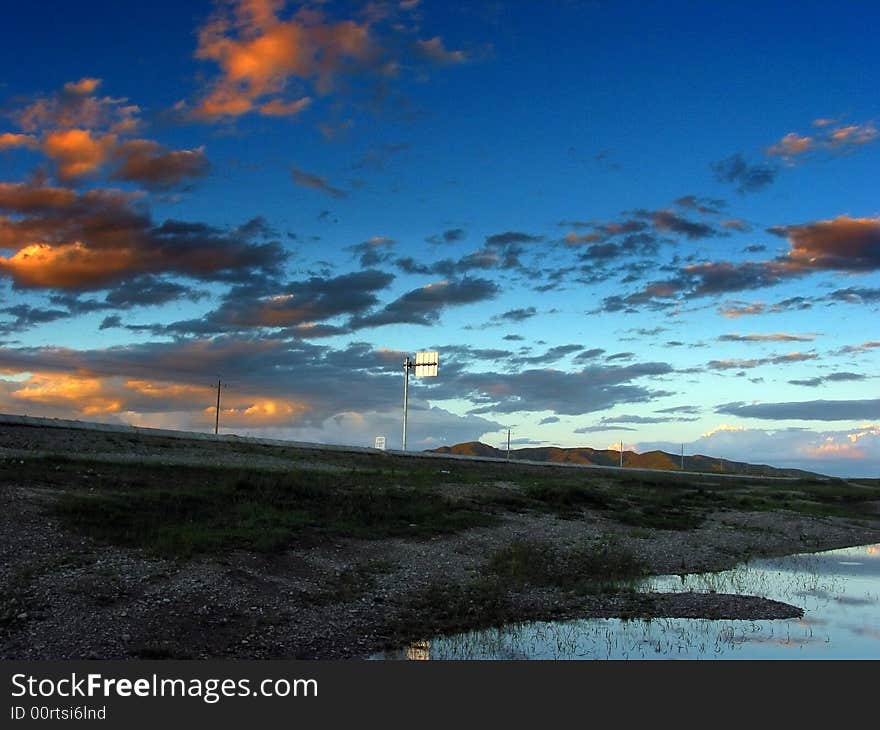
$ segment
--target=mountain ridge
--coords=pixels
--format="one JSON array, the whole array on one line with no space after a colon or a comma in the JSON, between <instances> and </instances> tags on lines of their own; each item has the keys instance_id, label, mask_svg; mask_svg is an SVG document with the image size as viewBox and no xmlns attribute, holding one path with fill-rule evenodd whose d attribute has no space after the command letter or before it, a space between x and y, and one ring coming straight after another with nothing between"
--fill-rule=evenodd
<instances>
[{"instance_id":1,"label":"mountain ridge","mask_svg":"<svg viewBox=\"0 0 880 730\"><path fill-rule=\"evenodd\" d=\"M610 449L594 449L590 447L525 447L510 450L510 460L525 460L554 463L569 463L602 466L620 466L620 451ZM699 454L683 456L684 472L723 473L758 476L812 477L825 475L794 468L775 467L765 464L753 464ZM623 467L677 471L682 471L682 456L658 450L645 452L623 451ZM473 441L424 450L428 452L472 456L507 458L507 451L478 441Z\"/></svg>"}]
</instances>

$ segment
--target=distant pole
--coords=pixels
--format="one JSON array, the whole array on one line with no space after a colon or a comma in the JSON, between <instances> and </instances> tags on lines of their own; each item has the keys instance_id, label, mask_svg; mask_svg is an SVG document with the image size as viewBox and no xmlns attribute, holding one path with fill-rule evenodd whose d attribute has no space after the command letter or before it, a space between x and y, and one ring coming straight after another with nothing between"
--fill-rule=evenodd
<instances>
[{"instance_id":1,"label":"distant pole","mask_svg":"<svg viewBox=\"0 0 880 730\"><path fill-rule=\"evenodd\" d=\"M404 388L403 421L402 451L407 451L407 430L408 408L408 382L411 365L411 360L408 354L404 362L405 377Z\"/></svg>"},{"instance_id":2,"label":"distant pole","mask_svg":"<svg viewBox=\"0 0 880 730\"><path fill-rule=\"evenodd\" d=\"M512 430L508 429L507 436L507 459L509 462L510 456L510 445L511 431Z\"/></svg>"},{"instance_id":3,"label":"distant pole","mask_svg":"<svg viewBox=\"0 0 880 730\"><path fill-rule=\"evenodd\" d=\"M681 470L684 470L684 444L682 444L681 447Z\"/></svg>"},{"instance_id":4,"label":"distant pole","mask_svg":"<svg viewBox=\"0 0 880 730\"><path fill-rule=\"evenodd\" d=\"M620 444L620 467L623 468L623 443L621 439Z\"/></svg>"},{"instance_id":5,"label":"distant pole","mask_svg":"<svg viewBox=\"0 0 880 730\"><path fill-rule=\"evenodd\" d=\"M218 377L217 392L216 408L215 419L215 435L217 435L219 431L219 424L220 402L220 398L221 384L222 380Z\"/></svg>"}]
</instances>

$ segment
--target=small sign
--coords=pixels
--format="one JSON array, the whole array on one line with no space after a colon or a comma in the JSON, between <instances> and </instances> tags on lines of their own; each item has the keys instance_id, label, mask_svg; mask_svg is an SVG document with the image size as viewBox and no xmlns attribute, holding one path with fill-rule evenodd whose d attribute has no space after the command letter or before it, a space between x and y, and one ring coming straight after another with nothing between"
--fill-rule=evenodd
<instances>
[{"instance_id":1,"label":"small sign","mask_svg":"<svg viewBox=\"0 0 880 730\"><path fill-rule=\"evenodd\" d=\"M438 352L434 351L429 351L425 352L416 352L414 375L417 377L436 377L438 374L438 369L439 361Z\"/></svg>"},{"instance_id":2,"label":"small sign","mask_svg":"<svg viewBox=\"0 0 880 730\"><path fill-rule=\"evenodd\" d=\"M375 439L375 448L377 449L386 450L386 440L385 436L377 436Z\"/></svg>"}]
</instances>

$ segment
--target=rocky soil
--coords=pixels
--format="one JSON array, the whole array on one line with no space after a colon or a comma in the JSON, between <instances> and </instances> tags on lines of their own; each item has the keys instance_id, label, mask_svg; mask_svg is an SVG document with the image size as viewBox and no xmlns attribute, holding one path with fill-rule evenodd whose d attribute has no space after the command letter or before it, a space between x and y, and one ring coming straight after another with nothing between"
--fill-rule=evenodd
<instances>
[{"instance_id":1,"label":"rocky soil","mask_svg":"<svg viewBox=\"0 0 880 730\"><path fill-rule=\"evenodd\" d=\"M722 511L711 515L700 528L684 531L629 528L598 513L586 512L581 520L561 519L551 514L506 513L499 525L424 539L330 540L269 554L238 552L179 561L156 558L139 550L103 544L64 529L49 509L58 491L15 479L0 488L0 659L283 658L361 658L419 637L403 618L418 605L429 605L436 583L464 584L482 575L489 554L515 540L538 539L562 545L612 539L646 563L654 575L726 569L750 557L780 555L880 542L877 522L808 517L794 513ZM717 594L576 594L549 588L511 590L509 597L515 619L633 616L729 618L782 618L800 615L800 608L752 597ZM96 458L153 458L184 463L248 459L268 465L282 456L251 454L169 439L166 443L135 442L117 434L0 426L0 459L23 461L45 452L90 454ZM299 454L298 467L328 468L319 453ZM82 481L88 483L88 467L83 467ZM431 626L431 616L423 616L422 625Z\"/></svg>"}]
</instances>

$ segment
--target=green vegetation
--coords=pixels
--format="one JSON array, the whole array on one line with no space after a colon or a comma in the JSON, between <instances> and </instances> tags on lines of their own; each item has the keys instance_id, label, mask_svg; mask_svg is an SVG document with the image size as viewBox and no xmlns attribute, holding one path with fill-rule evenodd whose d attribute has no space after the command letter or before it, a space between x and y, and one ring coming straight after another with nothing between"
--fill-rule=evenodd
<instances>
[{"instance_id":1,"label":"green vegetation","mask_svg":"<svg viewBox=\"0 0 880 730\"><path fill-rule=\"evenodd\" d=\"M506 584L514 586L540 585L584 592L617 590L647 573L645 565L634 556L611 540L595 544L586 544L567 549L546 541L515 541L493 554L488 561L489 572L503 579Z\"/></svg>"},{"instance_id":2,"label":"green vegetation","mask_svg":"<svg viewBox=\"0 0 880 730\"><path fill-rule=\"evenodd\" d=\"M766 480L674 473L584 471L525 465L408 458L385 454L308 453L291 448L225 444L226 456L256 451L277 461L257 467L224 466L218 457L216 464L199 466L126 460L121 457L72 457L42 454L0 460L0 483L23 483L60 492L51 507L69 528L109 542L140 547L157 554L179 557L231 549L273 551L334 536L368 538L402 537L421 538L494 524L504 512L546 512L571 520L604 518L638 530L690 530L699 527L711 513L727 510L765 511L788 510L811 516L834 516L872 520L878 517L873 505L880 497L878 480L797 479Z\"/></svg>"},{"instance_id":3,"label":"green vegetation","mask_svg":"<svg viewBox=\"0 0 880 730\"><path fill-rule=\"evenodd\" d=\"M296 539L307 541L326 536L373 538L402 536L421 537L493 524L496 515L429 490L394 485L377 473L272 472L244 471L220 468L152 467L147 470L119 464L106 465L92 464L88 488L77 487L63 491L53 508L68 526L113 543L143 547L159 554L182 557L231 548L272 551L284 548ZM63 483L82 469L74 460L57 464L49 473L50 480Z\"/></svg>"}]
</instances>

